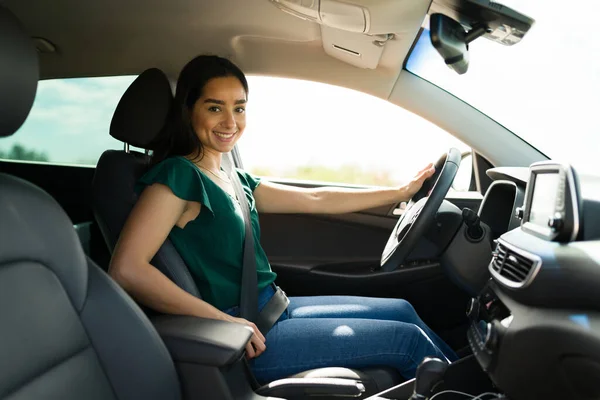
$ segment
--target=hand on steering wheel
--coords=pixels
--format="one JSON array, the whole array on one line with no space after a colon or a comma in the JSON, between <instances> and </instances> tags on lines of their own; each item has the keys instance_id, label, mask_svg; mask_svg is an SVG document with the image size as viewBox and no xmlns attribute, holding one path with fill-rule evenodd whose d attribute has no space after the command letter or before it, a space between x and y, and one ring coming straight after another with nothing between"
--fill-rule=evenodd
<instances>
[{"instance_id":1,"label":"hand on steering wheel","mask_svg":"<svg viewBox=\"0 0 600 400\"><path fill-rule=\"evenodd\" d=\"M411 199L422 187L425 181L433 176L436 170L434 164L430 162L427 166L417 173L415 177L407 184L403 188L406 198Z\"/></svg>"},{"instance_id":2,"label":"hand on steering wheel","mask_svg":"<svg viewBox=\"0 0 600 400\"><path fill-rule=\"evenodd\" d=\"M420 238L427 230L434 220L435 215L441 205L453 182L461 161L461 153L457 148L452 148L435 163L435 171L414 194L392 232L383 251L380 266L385 271L392 271L402 264L414 248ZM421 171L416 178L428 173Z\"/></svg>"}]
</instances>

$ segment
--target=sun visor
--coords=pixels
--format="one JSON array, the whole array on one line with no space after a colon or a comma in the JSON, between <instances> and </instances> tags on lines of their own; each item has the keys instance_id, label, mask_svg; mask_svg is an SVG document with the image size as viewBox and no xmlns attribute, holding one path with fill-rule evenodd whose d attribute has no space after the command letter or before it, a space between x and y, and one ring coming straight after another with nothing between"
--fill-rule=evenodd
<instances>
[{"instance_id":1,"label":"sun visor","mask_svg":"<svg viewBox=\"0 0 600 400\"><path fill-rule=\"evenodd\" d=\"M329 26L321 26L321 32L324 51L329 55L360 68L375 69L378 65L383 52L385 40L383 37L378 41L375 37L363 34L327 27Z\"/></svg>"},{"instance_id":2,"label":"sun visor","mask_svg":"<svg viewBox=\"0 0 600 400\"><path fill-rule=\"evenodd\" d=\"M424 19L431 0L412 0L408 1L388 0L269 0L276 6L283 11L299 18L320 24L324 51L331 56L360 68L374 69L378 66L387 42L398 36L412 38L417 31L408 33L407 27L419 27Z\"/></svg>"}]
</instances>

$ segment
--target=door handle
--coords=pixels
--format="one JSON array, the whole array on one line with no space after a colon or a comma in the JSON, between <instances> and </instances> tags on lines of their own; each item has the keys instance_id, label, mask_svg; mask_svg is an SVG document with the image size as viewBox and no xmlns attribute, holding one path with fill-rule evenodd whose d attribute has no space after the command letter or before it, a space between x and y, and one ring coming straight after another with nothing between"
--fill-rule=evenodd
<instances>
[{"instance_id":1,"label":"door handle","mask_svg":"<svg viewBox=\"0 0 600 400\"><path fill-rule=\"evenodd\" d=\"M391 215L396 216L402 216L405 211L407 204L406 202L400 202L396 207L391 210Z\"/></svg>"}]
</instances>

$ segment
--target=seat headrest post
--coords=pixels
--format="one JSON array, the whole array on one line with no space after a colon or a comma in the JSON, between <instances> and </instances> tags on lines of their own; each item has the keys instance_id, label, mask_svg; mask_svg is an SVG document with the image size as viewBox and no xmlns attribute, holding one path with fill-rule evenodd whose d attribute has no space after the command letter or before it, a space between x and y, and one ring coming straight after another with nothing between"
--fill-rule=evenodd
<instances>
[{"instance_id":1,"label":"seat headrest post","mask_svg":"<svg viewBox=\"0 0 600 400\"><path fill-rule=\"evenodd\" d=\"M130 153L130 145L128 143L124 143L124 149L125 153Z\"/></svg>"},{"instance_id":2,"label":"seat headrest post","mask_svg":"<svg viewBox=\"0 0 600 400\"><path fill-rule=\"evenodd\" d=\"M0 6L0 61L0 109L0 137L10 136L19 129L29 114L35 98L39 76L38 56L33 42L14 15L7 8Z\"/></svg>"}]
</instances>

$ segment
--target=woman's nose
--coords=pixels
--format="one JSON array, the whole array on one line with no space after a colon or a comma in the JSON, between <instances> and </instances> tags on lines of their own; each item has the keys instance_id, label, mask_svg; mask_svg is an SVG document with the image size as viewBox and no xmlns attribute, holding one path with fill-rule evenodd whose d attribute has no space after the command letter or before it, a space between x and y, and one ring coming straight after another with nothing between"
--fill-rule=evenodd
<instances>
[{"instance_id":1,"label":"woman's nose","mask_svg":"<svg viewBox=\"0 0 600 400\"><path fill-rule=\"evenodd\" d=\"M236 126L236 122L233 113L226 113L225 116L224 120L221 122L224 127L230 129L235 128Z\"/></svg>"}]
</instances>

